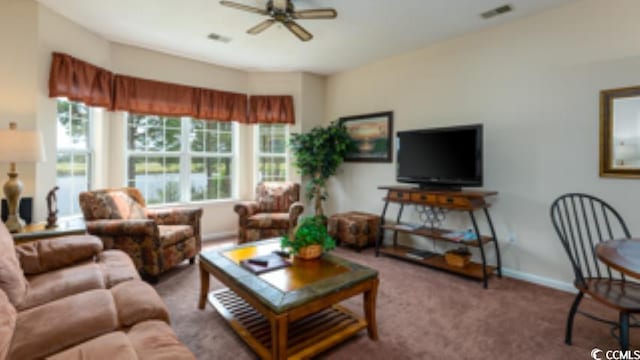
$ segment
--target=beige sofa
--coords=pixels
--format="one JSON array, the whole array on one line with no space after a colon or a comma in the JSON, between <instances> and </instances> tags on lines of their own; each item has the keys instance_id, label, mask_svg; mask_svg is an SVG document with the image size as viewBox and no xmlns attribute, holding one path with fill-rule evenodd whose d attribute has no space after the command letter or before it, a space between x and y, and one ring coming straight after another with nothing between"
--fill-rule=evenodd
<instances>
[{"instance_id":1,"label":"beige sofa","mask_svg":"<svg viewBox=\"0 0 640 360\"><path fill-rule=\"evenodd\" d=\"M193 354L179 341L169 325L169 316L166 307L154 289L141 280L130 258L119 250L102 251L102 242L97 238L90 236L79 236L38 241L14 247L13 241L4 224L0 223L0 359L39 359L43 358L62 359L194 359Z\"/></svg>"}]
</instances>

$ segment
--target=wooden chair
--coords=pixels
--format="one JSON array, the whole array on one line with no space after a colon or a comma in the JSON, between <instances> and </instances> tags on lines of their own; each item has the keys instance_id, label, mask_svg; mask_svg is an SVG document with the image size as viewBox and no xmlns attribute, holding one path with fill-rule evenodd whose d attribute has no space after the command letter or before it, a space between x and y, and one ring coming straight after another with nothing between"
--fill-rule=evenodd
<instances>
[{"instance_id":1,"label":"wooden chair","mask_svg":"<svg viewBox=\"0 0 640 360\"><path fill-rule=\"evenodd\" d=\"M591 195L576 193L569 193L561 196L552 203L550 214L555 229L568 255L575 274L574 284L579 291L569 311L566 328L565 344L571 345L572 339L573 320L583 297L586 293L598 302L619 312L619 323L599 318L590 314L580 311L580 313L594 320L610 324L619 330L619 338L621 349L625 352L629 346L629 314L640 313L640 287L638 283L626 281L624 275L612 269L597 259L595 251L596 245L607 240L619 238L631 238L630 232L623 219L615 209L602 200Z\"/></svg>"}]
</instances>

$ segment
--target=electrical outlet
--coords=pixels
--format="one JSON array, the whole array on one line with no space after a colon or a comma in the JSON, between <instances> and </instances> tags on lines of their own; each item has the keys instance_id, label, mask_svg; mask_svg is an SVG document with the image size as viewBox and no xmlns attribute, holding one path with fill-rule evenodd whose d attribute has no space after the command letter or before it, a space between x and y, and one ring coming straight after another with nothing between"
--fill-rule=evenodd
<instances>
[{"instance_id":1,"label":"electrical outlet","mask_svg":"<svg viewBox=\"0 0 640 360\"><path fill-rule=\"evenodd\" d=\"M507 237L507 241L510 243L515 243L516 241L516 234L514 232L510 232Z\"/></svg>"}]
</instances>

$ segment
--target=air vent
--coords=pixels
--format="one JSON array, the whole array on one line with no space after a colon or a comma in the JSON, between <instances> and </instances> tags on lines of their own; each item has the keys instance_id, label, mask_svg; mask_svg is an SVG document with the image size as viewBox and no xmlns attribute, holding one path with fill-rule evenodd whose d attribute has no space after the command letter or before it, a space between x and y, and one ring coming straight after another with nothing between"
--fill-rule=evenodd
<instances>
[{"instance_id":1,"label":"air vent","mask_svg":"<svg viewBox=\"0 0 640 360\"><path fill-rule=\"evenodd\" d=\"M481 14L481 18L487 19L513 11L513 7L509 4L504 5L485 12Z\"/></svg>"},{"instance_id":2,"label":"air vent","mask_svg":"<svg viewBox=\"0 0 640 360\"><path fill-rule=\"evenodd\" d=\"M212 40L221 42L225 43L229 43L231 40L231 38L218 34L214 33L210 33L207 37L207 38Z\"/></svg>"}]
</instances>

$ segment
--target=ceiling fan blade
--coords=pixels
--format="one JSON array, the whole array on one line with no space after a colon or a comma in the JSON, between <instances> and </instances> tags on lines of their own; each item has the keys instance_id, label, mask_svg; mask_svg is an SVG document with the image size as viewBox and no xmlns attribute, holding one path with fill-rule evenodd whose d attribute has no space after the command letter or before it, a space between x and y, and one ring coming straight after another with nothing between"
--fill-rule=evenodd
<instances>
[{"instance_id":1,"label":"ceiling fan blade","mask_svg":"<svg viewBox=\"0 0 640 360\"><path fill-rule=\"evenodd\" d=\"M338 15L336 10L331 8L326 8L324 9L313 9L307 10L297 11L292 14L292 18L297 19L335 19Z\"/></svg>"},{"instance_id":2,"label":"ceiling fan blade","mask_svg":"<svg viewBox=\"0 0 640 360\"><path fill-rule=\"evenodd\" d=\"M254 7L246 5L231 1L222 0L220 3L221 5L236 9L263 15L269 15L268 11L267 10Z\"/></svg>"},{"instance_id":3,"label":"ceiling fan blade","mask_svg":"<svg viewBox=\"0 0 640 360\"><path fill-rule=\"evenodd\" d=\"M284 24L289 30L301 40L304 41L308 41L312 39L313 35L294 21L288 21L284 22Z\"/></svg>"},{"instance_id":4,"label":"ceiling fan blade","mask_svg":"<svg viewBox=\"0 0 640 360\"><path fill-rule=\"evenodd\" d=\"M268 19L253 27L246 32L252 35L256 35L262 32L271 26L277 21L273 19Z\"/></svg>"}]
</instances>

